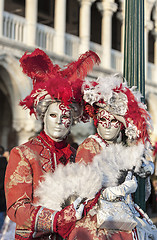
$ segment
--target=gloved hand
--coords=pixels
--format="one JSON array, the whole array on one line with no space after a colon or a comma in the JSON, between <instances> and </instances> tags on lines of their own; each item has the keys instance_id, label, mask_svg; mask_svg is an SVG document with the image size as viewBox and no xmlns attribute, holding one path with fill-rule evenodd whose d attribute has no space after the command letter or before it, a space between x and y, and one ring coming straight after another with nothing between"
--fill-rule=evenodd
<instances>
[{"instance_id":1,"label":"gloved hand","mask_svg":"<svg viewBox=\"0 0 157 240\"><path fill-rule=\"evenodd\" d=\"M53 230L56 234L57 233L65 239L68 236L75 226L75 221L81 219L83 214L84 206L81 202L82 200L79 196L72 204L66 207L60 211L57 212L54 218L53 226Z\"/></svg>"},{"instance_id":2,"label":"gloved hand","mask_svg":"<svg viewBox=\"0 0 157 240\"><path fill-rule=\"evenodd\" d=\"M137 182L135 176L132 177L132 173L129 171L125 179L124 183L121 184L121 185L113 187L109 187L104 190L102 194L103 198L108 201L113 201L117 199L118 198L124 197L125 196L131 193L134 193L136 191L137 187Z\"/></svg>"},{"instance_id":3,"label":"gloved hand","mask_svg":"<svg viewBox=\"0 0 157 240\"><path fill-rule=\"evenodd\" d=\"M84 208L84 204L82 202L81 204L82 198L80 197L78 197L73 203L74 208L76 212L75 215L77 220L80 220L82 217L83 212Z\"/></svg>"},{"instance_id":4,"label":"gloved hand","mask_svg":"<svg viewBox=\"0 0 157 240\"><path fill-rule=\"evenodd\" d=\"M139 173L138 174L141 178L145 178L153 174L154 172L154 163L143 158L143 162Z\"/></svg>"}]
</instances>

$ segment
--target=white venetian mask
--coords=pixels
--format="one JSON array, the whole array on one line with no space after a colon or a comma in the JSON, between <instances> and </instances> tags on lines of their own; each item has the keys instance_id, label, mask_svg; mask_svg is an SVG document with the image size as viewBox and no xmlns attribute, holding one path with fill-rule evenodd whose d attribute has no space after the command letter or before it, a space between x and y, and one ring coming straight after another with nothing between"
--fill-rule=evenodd
<instances>
[{"instance_id":1,"label":"white venetian mask","mask_svg":"<svg viewBox=\"0 0 157 240\"><path fill-rule=\"evenodd\" d=\"M103 109L100 109L97 116L98 121L97 130L98 133L104 140L113 142L117 137L120 131L121 127L121 122L120 122L111 114Z\"/></svg>"},{"instance_id":2,"label":"white venetian mask","mask_svg":"<svg viewBox=\"0 0 157 240\"><path fill-rule=\"evenodd\" d=\"M53 140L57 142L62 141L68 134L70 130L72 123L72 115L70 109L69 109L60 102L54 102L50 104L45 114L44 119L44 130L47 135Z\"/></svg>"}]
</instances>

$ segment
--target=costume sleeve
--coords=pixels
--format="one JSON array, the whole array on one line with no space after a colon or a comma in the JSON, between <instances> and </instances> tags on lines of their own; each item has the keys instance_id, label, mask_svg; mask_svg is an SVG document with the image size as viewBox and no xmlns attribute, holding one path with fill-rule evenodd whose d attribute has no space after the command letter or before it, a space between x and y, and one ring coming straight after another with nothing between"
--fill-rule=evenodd
<instances>
[{"instance_id":1,"label":"costume sleeve","mask_svg":"<svg viewBox=\"0 0 157 240\"><path fill-rule=\"evenodd\" d=\"M100 152L101 151L101 147L100 146L95 139L91 138L87 138L78 148L76 155L75 162L83 162L87 164L87 163L92 162L94 156Z\"/></svg>"},{"instance_id":2,"label":"costume sleeve","mask_svg":"<svg viewBox=\"0 0 157 240\"><path fill-rule=\"evenodd\" d=\"M87 164L93 161L93 157L101 151L101 147L100 146L96 140L92 138L87 138L78 148L76 155L75 162L78 162ZM92 209L98 201L98 200L100 196L100 191L96 194L95 198L89 201L88 202L85 206L84 209L84 215L88 215L87 214L91 208Z\"/></svg>"},{"instance_id":3,"label":"costume sleeve","mask_svg":"<svg viewBox=\"0 0 157 240\"><path fill-rule=\"evenodd\" d=\"M9 162L7 167L5 179L5 188L7 207L7 213L11 220L15 222L24 229L31 229L32 233L37 232L53 232L53 220L56 213L52 210L51 210L37 206L36 207L32 204L33 202L33 190L35 183L33 180L33 172L30 163L26 158L19 147L12 149L10 156Z\"/></svg>"}]
</instances>

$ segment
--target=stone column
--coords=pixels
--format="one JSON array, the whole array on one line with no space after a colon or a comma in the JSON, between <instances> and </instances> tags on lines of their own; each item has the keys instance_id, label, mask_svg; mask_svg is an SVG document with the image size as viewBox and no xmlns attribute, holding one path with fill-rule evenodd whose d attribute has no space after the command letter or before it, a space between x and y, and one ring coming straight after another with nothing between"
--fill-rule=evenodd
<instances>
[{"instance_id":1,"label":"stone column","mask_svg":"<svg viewBox=\"0 0 157 240\"><path fill-rule=\"evenodd\" d=\"M102 31L101 40L101 44L103 48L103 51L101 59L102 66L106 68L111 68L111 52L112 34L112 16L115 11L116 13L117 8L117 4L115 4L113 0L104 0L96 5L99 7L97 8L101 11L102 15Z\"/></svg>"},{"instance_id":2,"label":"stone column","mask_svg":"<svg viewBox=\"0 0 157 240\"><path fill-rule=\"evenodd\" d=\"M37 21L38 5L38 0L26 0L25 15L26 20L27 22L25 34L24 39L25 43L30 46L35 46L36 42L36 25Z\"/></svg>"},{"instance_id":3,"label":"stone column","mask_svg":"<svg viewBox=\"0 0 157 240\"><path fill-rule=\"evenodd\" d=\"M95 3L95 0L78 0L80 3L80 18L79 31L79 35L81 42L79 52L81 54L88 50L89 50L90 46L90 33L91 15L91 6L94 1Z\"/></svg>"},{"instance_id":4,"label":"stone column","mask_svg":"<svg viewBox=\"0 0 157 240\"><path fill-rule=\"evenodd\" d=\"M147 76L148 62L148 44L149 44L148 40L149 30L150 32L153 28L153 22L151 20L151 14L153 6L154 3L149 1L150 2L146 1L145 5L146 9L145 22L145 34L144 32L145 36L145 75L147 80Z\"/></svg>"},{"instance_id":5,"label":"stone column","mask_svg":"<svg viewBox=\"0 0 157 240\"><path fill-rule=\"evenodd\" d=\"M156 67L156 72L157 70L157 4L156 2L153 16L154 24L154 35L155 39L154 48L154 63Z\"/></svg>"},{"instance_id":6,"label":"stone column","mask_svg":"<svg viewBox=\"0 0 157 240\"><path fill-rule=\"evenodd\" d=\"M64 55L65 53L65 40L66 22L66 0L56 0L55 3L55 7L54 24L55 33L54 42L54 47L53 45L54 52L60 55Z\"/></svg>"},{"instance_id":7,"label":"stone column","mask_svg":"<svg viewBox=\"0 0 157 240\"><path fill-rule=\"evenodd\" d=\"M124 4L125 6L125 1L124 0L120 0L120 13L118 14L119 18L121 21L121 52L124 53L124 33L125 19L125 8Z\"/></svg>"},{"instance_id":8,"label":"stone column","mask_svg":"<svg viewBox=\"0 0 157 240\"><path fill-rule=\"evenodd\" d=\"M3 18L4 4L4 0L1 0L0 3L0 38L3 34Z\"/></svg>"}]
</instances>

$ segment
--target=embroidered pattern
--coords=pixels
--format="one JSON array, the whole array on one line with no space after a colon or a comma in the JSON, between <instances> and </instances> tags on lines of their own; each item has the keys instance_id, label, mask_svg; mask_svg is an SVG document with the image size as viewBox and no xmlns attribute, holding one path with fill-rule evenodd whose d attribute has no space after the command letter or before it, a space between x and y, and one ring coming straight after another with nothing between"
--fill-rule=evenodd
<instances>
[{"instance_id":1,"label":"embroidered pattern","mask_svg":"<svg viewBox=\"0 0 157 240\"><path fill-rule=\"evenodd\" d=\"M24 158L20 150L19 149L19 153L21 157L21 160L18 164L14 172L10 177L9 188L13 188L11 187L18 185L20 183L31 183L32 181L32 176L31 169L28 163L24 161Z\"/></svg>"},{"instance_id":2,"label":"embroidered pattern","mask_svg":"<svg viewBox=\"0 0 157 240\"><path fill-rule=\"evenodd\" d=\"M106 238L107 239L109 239L115 234L120 232L116 230L111 230L101 229L97 230L96 224L96 219L92 217L88 214L87 216L80 221L77 221L76 224L76 229L80 228L87 229L87 231L89 231L92 236L92 238L93 240L97 240L104 239L104 235Z\"/></svg>"},{"instance_id":3,"label":"embroidered pattern","mask_svg":"<svg viewBox=\"0 0 157 240\"><path fill-rule=\"evenodd\" d=\"M71 222L76 220L75 214L75 210L72 205L70 205L63 210L65 211L61 211L63 212L58 216L57 221L59 225L64 225L64 223L66 223Z\"/></svg>"},{"instance_id":4,"label":"embroidered pattern","mask_svg":"<svg viewBox=\"0 0 157 240\"><path fill-rule=\"evenodd\" d=\"M36 227L37 231L46 232L51 232L51 226L52 212L48 211L48 210L46 211L45 209L41 209L41 210L38 216L37 216L38 218L36 219L37 223Z\"/></svg>"},{"instance_id":5,"label":"embroidered pattern","mask_svg":"<svg viewBox=\"0 0 157 240\"><path fill-rule=\"evenodd\" d=\"M15 239L28 239L30 235L31 231L24 229L25 230L16 229L16 232Z\"/></svg>"},{"instance_id":6,"label":"embroidered pattern","mask_svg":"<svg viewBox=\"0 0 157 240\"><path fill-rule=\"evenodd\" d=\"M47 142L45 140L41 140L42 138L40 135L40 139L39 136L33 140L32 143L32 144L41 146L42 148L41 152L39 154L39 159L36 160L40 162L41 162L42 169L46 172L50 171L54 171L52 165L52 159L50 151L48 147L52 147L50 146L49 146Z\"/></svg>"},{"instance_id":7,"label":"embroidered pattern","mask_svg":"<svg viewBox=\"0 0 157 240\"><path fill-rule=\"evenodd\" d=\"M43 139L42 139L41 135L39 139L39 135L37 138L33 140L32 144L41 146L43 148L40 153L39 153L42 158L44 158L44 162L46 158L46 160L47 162L51 160L51 156L50 149L48 149L52 146L49 146L47 142Z\"/></svg>"},{"instance_id":8,"label":"embroidered pattern","mask_svg":"<svg viewBox=\"0 0 157 240\"><path fill-rule=\"evenodd\" d=\"M38 157L36 155L36 152L33 151L30 147L24 145L23 144L21 149L22 151L24 156L28 159L29 159L30 162Z\"/></svg>"},{"instance_id":9,"label":"embroidered pattern","mask_svg":"<svg viewBox=\"0 0 157 240\"><path fill-rule=\"evenodd\" d=\"M100 147L98 144L94 144L98 142L94 142L96 141L92 139L87 139L83 144L81 144L78 150L78 152L82 149L89 150L91 154L99 153L100 151Z\"/></svg>"},{"instance_id":10,"label":"embroidered pattern","mask_svg":"<svg viewBox=\"0 0 157 240\"><path fill-rule=\"evenodd\" d=\"M17 199L16 203L14 204L13 208L16 210L21 207L25 207L26 202L27 203L30 203L31 201L31 200L25 192L24 195Z\"/></svg>"}]
</instances>

